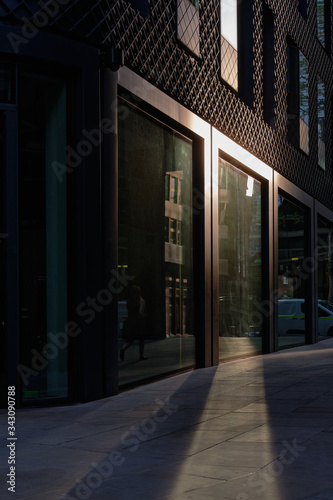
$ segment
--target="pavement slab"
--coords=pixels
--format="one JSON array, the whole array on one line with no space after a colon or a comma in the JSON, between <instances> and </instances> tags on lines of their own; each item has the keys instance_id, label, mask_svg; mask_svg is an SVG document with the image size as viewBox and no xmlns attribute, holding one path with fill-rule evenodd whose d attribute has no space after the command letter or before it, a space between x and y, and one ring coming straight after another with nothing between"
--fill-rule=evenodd
<instances>
[{"instance_id":1,"label":"pavement slab","mask_svg":"<svg viewBox=\"0 0 333 500\"><path fill-rule=\"evenodd\" d=\"M313 345L288 349L271 354L227 362L215 367L188 372L124 392L116 396L89 403L46 408L18 409L16 416L17 432L16 455L16 492L8 492L7 475L9 469L7 441L7 410L0 410L0 496L1 500L143 500L333 500L333 338Z\"/></svg>"}]
</instances>

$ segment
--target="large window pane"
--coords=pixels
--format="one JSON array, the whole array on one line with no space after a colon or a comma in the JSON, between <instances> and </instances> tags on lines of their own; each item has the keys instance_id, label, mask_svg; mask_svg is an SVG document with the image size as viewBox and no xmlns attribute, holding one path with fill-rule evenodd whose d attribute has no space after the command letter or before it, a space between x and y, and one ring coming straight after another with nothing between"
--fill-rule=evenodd
<instances>
[{"instance_id":1,"label":"large window pane","mask_svg":"<svg viewBox=\"0 0 333 500\"><path fill-rule=\"evenodd\" d=\"M318 38L322 44L323 45L325 45L325 0L317 0L317 34Z\"/></svg>"},{"instance_id":2,"label":"large window pane","mask_svg":"<svg viewBox=\"0 0 333 500\"><path fill-rule=\"evenodd\" d=\"M20 270L20 372L23 383L23 400L66 398L68 393L67 347L59 348L54 342L52 336L60 332L64 332L67 321L67 235L66 178L59 180L52 166L53 161L66 164L66 87L63 81L23 72L20 79L19 100L19 210Z\"/></svg>"},{"instance_id":3,"label":"large window pane","mask_svg":"<svg viewBox=\"0 0 333 500\"><path fill-rule=\"evenodd\" d=\"M281 195L279 195L278 230L279 235L278 244L279 251L278 286L278 317L279 347L284 347L290 345L303 344L305 341L305 323L306 309L305 304L307 281L308 276L303 268L303 261L305 257L305 217L304 210Z\"/></svg>"},{"instance_id":4,"label":"large window pane","mask_svg":"<svg viewBox=\"0 0 333 500\"><path fill-rule=\"evenodd\" d=\"M192 52L197 56L200 56L200 40L199 17L199 5L198 1L186 0L177 0L177 39L183 44Z\"/></svg>"},{"instance_id":5,"label":"large window pane","mask_svg":"<svg viewBox=\"0 0 333 500\"><path fill-rule=\"evenodd\" d=\"M318 77L317 88L317 92L318 106L317 110L318 114L318 163L321 168L325 169L325 89L324 82Z\"/></svg>"},{"instance_id":6,"label":"large window pane","mask_svg":"<svg viewBox=\"0 0 333 500\"><path fill-rule=\"evenodd\" d=\"M333 335L333 225L327 222L323 219L319 218L318 223L317 253L318 261L318 314L317 318L318 322L318 334L319 338L323 338Z\"/></svg>"},{"instance_id":7,"label":"large window pane","mask_svg":"<svg viewBox=\"0 0 333 500\"><path fill-rule=\"evenodd\" d=\"M309 66L308 61L295 45L293 41L289 39L287 51L287 95L288 139L292 145L301 149L307 154L309 154Z\"/></svg>"},{"instance_id":8,"label":"large window pane","mask_svg":"<svg viewBox=\"0 0 333 500\"><path fill-rule=\"evenodd\" d=\"M262 298L261 224L261 183L252 177L247 175L224 160L219 158L219 194L218 198L219 250L219 333L220 357L224 358L250 354L261 351L262 318L259 312Z\"/></svg>"},{"instance_id":9,"label":"large window pane","mask_svg":"<svg viewBox=\"0 0 333 500\"><path fill-rule=\"evenodd\" d=\"M298 9L305 21L307 20L307 0L299 0L298 3Z\"/></svg>"},{"instance_id":10,"label":"large window pane","mask_svg":"<svg viewBox=\"0 0 333 500\"><path fill-rule=\"evenodd\" d=\"M119 341L120 357L119 376L121 385L152 376L195 365L195 345L192 320L192 195L192 146L191 141L157 122L140 111L120 102L122 111L119 117L119 248L118 257L120 269L126 269L126 273L134 278L119 299ZM139 327L127 328L132 321L131 302L134 294L141 295L141 308L136 316ZM138 363L139 357L149 358Z\"/></svg>"},{"instance_id":11,"label":"large window pane","mask_svg":"<svg viewBox=\"0 0 333 500\"><path fill-rule=\"evenodd\" d=\"M302 150L307 154L309 154L309 90L309 85L308 81L309 77L309 67L308 62L301 52L299 52L299 114L300 120L299 145Z\"/></svg>"},{"instance_id":12,"label":"large window pane","mask_svg":"<svg viewBox=\"0 0 333 500\"><path fill-rule=\"evenodd\" d=\"M221 0L221 34L237 51L237 0Z\"/></svg>"},{"instance_id":13,"label":"large window pane","mask_svg":"<svg viewBox=\"0 0 333 500\"><path fill-rule=\"evenodd\" d=\"M221 0L220 7L221 17L220 15L221 23L221 77L234 89L238 92L238 53L237 16L237 0Z\"/></svg>"},{"instance_id":14,"label":"large window pane","mask_svg":"<svg viewBox=\"0 0 333 500\"><path fill-rule=\"evenodd\" d=\"M2 339L2 343L0 357L0 401L1 407L5 407L5 394L7 394L6 386L7 384L7 335L6 331L7 321L7 316L6 312L7 308L7 281L6 262L7 258L6 245L7 234L6 213L6 139L7 135L5 114L0 110L0 271L1 275L0 288L0 338Z\"/></svg>"},{"instance_id":15,"label":"large window pane","mask_svg":"<svg viewBox=\"0 0 333 500\"><path fill-rule=\"evenodd\" d=\"M309 126L309 97L308 84L309 66L307 60L301 52L299 52L299 110L300 118L304 121L307 126Z\"/></svg>"}]
</instances>

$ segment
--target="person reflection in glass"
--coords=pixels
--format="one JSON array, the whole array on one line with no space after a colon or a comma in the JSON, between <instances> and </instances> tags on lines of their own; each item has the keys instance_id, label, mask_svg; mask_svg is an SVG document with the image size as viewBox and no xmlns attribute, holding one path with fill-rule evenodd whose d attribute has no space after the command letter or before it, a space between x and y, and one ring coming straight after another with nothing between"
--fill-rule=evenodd
<instances>
[{"instance_id":1,"label":"person reflection in glass","mask_svg":"<svg viewBox=\"0 0 333 500\"><path fill-rule=\"evenodd\" d=\"M124 340L122 348L120 351L120 360L124 361L125 351L133 344L134 340L139 340L139 360L145 360L149 359L144 356L144 345L145 325L147 316L145 301L141 295L141 291L139 286L133 285L130 290L127 302L128 317L125 319L122 332L122 336Z\"/></svg>"}]
</instances>

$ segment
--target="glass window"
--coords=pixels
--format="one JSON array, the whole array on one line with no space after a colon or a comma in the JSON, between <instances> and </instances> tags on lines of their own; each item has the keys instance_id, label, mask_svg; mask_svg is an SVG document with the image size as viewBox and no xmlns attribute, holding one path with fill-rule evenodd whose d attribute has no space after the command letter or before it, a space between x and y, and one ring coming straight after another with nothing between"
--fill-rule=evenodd
<instances>
[{"instance_id":1,"label":"glass window","mask_svg":"<svg viewBox=\"0 0 333 500\"><path fill-rule=\"evenodd\" d=\"M306 22L307 19L307 0L299 0L298 5L298 6L299 11Z\"/></svg>"},{"instance_id":2,"label":"glass window","mask_svg":"<svg viewBox=\"0 0 333 500\"><path fill-rule=\"evenodd\" d=\"M193 320L192 289L193 274L192 249L192 142L133 107L126 105L120 100L123 118L119 118L119 235L118 264L134 279L118 299L122 312L119 333L119 348L120 352L119 379L120 385L195 365L195 344ZM134 314L132 304L133 294L138 296L137 305L140 301L144 306ZM138 358L143 358L144 363L137 364Z\"/></svg>"},{"instance_id":3,"label":"glass window","mask_svg":"<svg viewBox=\"0 0 333 500\"><path fill-rule=\"evenodd\" d=\"M66 175L60 181L52 166L55 160L62 164L66 164L66 86L64 81L23 72L20 76L19 99L19 194L20 318L20 372L23 382L23 392L22 396L24 401L67 397L68 392L67 345L60 349L53 336L61 332L66 335L67 313L67 199ZM25 366L36 371L26 379L24 375Z\"/></svg>"},{"instance_id":4,"label":"glass window","mask_svg":"<svg viewBox=\"0 0 333 500\"><path fill-rule=\"evenodd\" d=\"M262 244L261 233L262 229L261 208L261 183L224 160L220 158L219 163L218 227L219 233L219 334L220 358L235 357L240 355L261 352L262 318L259 312L262 299L262 265L261 254Z\"/></svg>"},{"instance_id":5,"label":"glass window","mask_svg":"<svg viewBox=\"0 0 333 500\"><path fill-rule=\"evenodd\" d=\"M326 309L320 305L318 305L317 313L318 315L318 319L323 318L325 318L333 316L333 311L330 311Z\"/></svg>"},{"instance_id":6,"label":"glass window","mask_svg":"<svg viewBox=\"0 0 333 500\"><path fill-rule=\"evenodd\" d=\"M221 0L221 34L237 51L237 0Z\"/></svg>"},{"instance_id":7,"label":"glass window","mask_svg":"<svg viewBox=\"0 0 333 500\"><path fill-rule=\"evenodd\" d=\"M0 271L1 275L0 288L0 331L1 339L0 368L0 404L3 409L5 406L5 394L7 394L6 385L7 387L7 360L8 356L7 345L7 315L6 311L7 307L6 301L7 291L7 269L6 262L7 258L6 247L7 232L6 215L6 139L7 135L6 126L6 119L4 113L0 110Z\"/></svg>"},{"instance_id":8,"label":"glass window","mask_svg":"<svg viewBox=\"0 0 333 500\"><path fill-rule=\"evenodd\" d=\"M296 316L297 312L297 304L295 301L285 300L280 300L279 305L279 316Z\"/></svg>"},{"instance_id":9,"label":"glass window","mask_svg":"<svg viewBox=\"0 0 333 500\"><path fill-rule=\"evenodd\" d=\"M318 334L319 338L333 335L333 224L320 217L319 216L318 221L317 248L318 270L318 304L319 308L318 323ZM323 322L320 318L326 316L332 318Z\"/></svg>"},{"instance_id":10,"label":"glass window","mask_svg":"<svg viewBox=\"0 0 333 500\"><path fill-rule=\"evenodd\" d=\"M177 0L177 38L185 47L198 57L200 56L200 42L199 19L199 0Z\"/></svg>"},{"instance_id":11,"label":"glass window","mask_svg":"<svg viewBox=\"0 0 333 500\"><path fill-rule=\"evenodd\" d=\"M278 267L278 332L279 336L278 339L279 347L285 347L289 345L304 344L305 340L305 321L306 307L304 307L308 282L306 273L303 268L303 261L305 257L305 214L303 209L283 196L279 194L278 205L278 254L279 258ZM292 315L286 315L284 311L288 310L292 311Z\"/></svg>"},{"instance_id":12,"label":"glass window","mask_svg":"<svg viewBox=\"0 0 333 500\"><path fill-rule=\"evenodd\" d=\"M238 60L237 51L238 47L237 12L237 0L220 0L221 37L221 77L233 88L237 91L238 89Z\"/></svg>"},{"instance_id":13,"label":"glass window","mask_svg":"<svg viewBox=\"0 0 333 500\"><path fill-rule=\"evenodd\" d=\"M309 84L308 80L309 76L309 71L308 62L301 52L299 52L299 118L300 122L299 125L300 129L299 136L299 147L307 154L309 154L309 88Z\"/></svg>"},{"instance_id":14,"label":"glass window","mask_svg":"<svg viewBox=\"0 0 333 500\"><path fill-rule=\"evenodd\" d=\"M16 94L16 71L15 66L8 64L0 63L0 103L6 103L10 104L15 103L16 99L15 92Z\"/></svg>"},{"instance_id":15,"label":"glass window","mask_svg":"<svg viewBox=\"0 0 333 500\"><path fill-rule=\"evenodd\" d=\"M274 55L275 51L274 46L274 14L264 3L263 8L263 112L266 123L273 127L275 119L275 99L274 101L275 93L275 74Z\"/></svg>"},{"instance_id":16,"label":"glass window","mask_svg":"<svg viewBox=\"0 0 333 500\"><path fill-rule=\"evenodd\" d=\"M307 60L301 52L299 52L299 111L300 117L307 126L309 126L309 99L308 82L309 68Z\"/></svg>"},{"instance_id":17,"label":"glass window","mask_svg":"<svg viewBox=\"0 0 333 500\"><path fill-rule=\"evenodd\" d=\"M325 45L325 0L317 0L317 34L318 38L324 47Z\"/></svg>"},{"instance_id":18,"label":"glass window","mask_svg":"<svg viewBox=\"0 0 333 500\"><path fill-rule=\"evenodd\" d=\"M317 96L318 102L317 106L318 114L318 163L321 168L325 170L325 89L324 82L318 77L317 88Z\"/></svg>"},{"instance_id":19,"label":"glass window","mask_svg":"<svg viewBox=\"0 0 333 500\"><path fill-rule=\"evenodd\" d=\"M298 97L299 97L298 83L299 81L299 59L298 50L296 46L290 41L287 47L287 93L288 115L288 124L290 123L290 119L294 116L298 115L299 111Z\"/></svg>"},{"instance_id":20,"label":"glass window","mask_svg":"<svg viewBox=\"0 0 333 500\"><path fill-rule=\"evenodd\" d=\"M309 66L307 60L294 44L291 40L288 44L287 59L287 92L288 140L296 147L300 148L307 154L309 154Z\"/></svg>"},{"instance_id":21,"label":"glass window","mask_svg":"<svg viewBox=\"0 0 333 500\"><path fill-rule=\"evenodd\" d=\"M149 13L149 4L148 0L130 0L130 2L135 9L138 10L143 17L147 17Z\"/></svg>"}]
</instances>

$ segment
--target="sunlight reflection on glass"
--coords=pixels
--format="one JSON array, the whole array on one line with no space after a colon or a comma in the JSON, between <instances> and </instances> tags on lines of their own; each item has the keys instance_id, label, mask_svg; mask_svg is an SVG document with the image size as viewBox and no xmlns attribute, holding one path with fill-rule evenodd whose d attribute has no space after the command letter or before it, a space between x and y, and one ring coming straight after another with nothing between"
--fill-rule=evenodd
<instances>
[{"instance_id":1,"label":"sunlight reflection on glass","mask_svg":"<svg viewBox=\"0 0 333 500\"><path fill-rule=\"evenodd\" d=\"M224 38L237 50L237 0L221 0L221 33Z\"/></svg>"}]
</instances>

